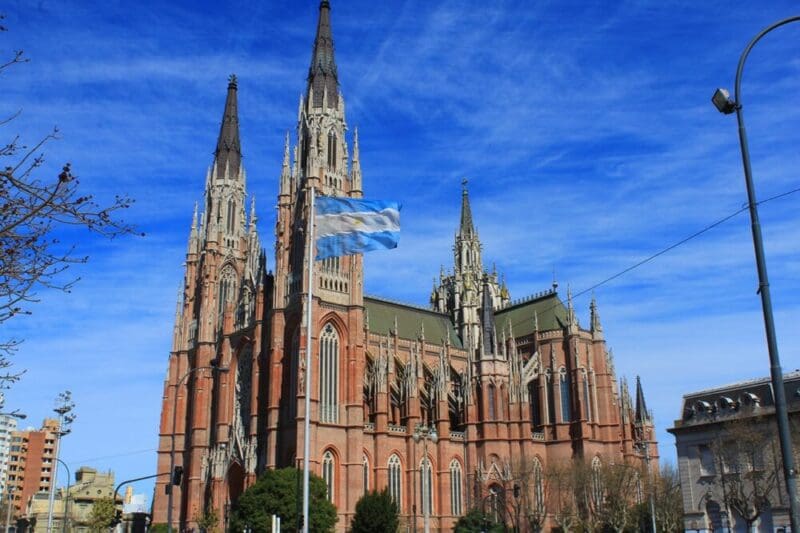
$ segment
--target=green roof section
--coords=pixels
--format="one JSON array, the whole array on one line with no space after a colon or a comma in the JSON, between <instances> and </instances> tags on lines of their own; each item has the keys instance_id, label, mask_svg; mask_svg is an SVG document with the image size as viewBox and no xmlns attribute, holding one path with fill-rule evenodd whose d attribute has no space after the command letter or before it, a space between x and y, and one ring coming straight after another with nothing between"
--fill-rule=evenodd
<instances>
[{"instance_id":1,"label":"green roof section","mask_svg":"<svg viewBox=\"0 0 800 533\"><path fill-rule=\"evenodd\" d=\"M508 323L511 323L515 337L527 336L533 333L535 329L535 320L538 320L539 331L559 330L566 324L568 313L566 308L554 290L550 290L543 293L539 293L515 303L495 313L496 326L500 332L506 328Z\"/></svg>"},{"instance_id":2,"label":"green roof section","mask_svg":"<svg viewBox=\"0 0 800 533\"><path fill-rule=\"evenodd\" d=\"M396 318L399 338L414 340L418 338L420 331L424 326L424 335L426 340L434 344L444 344L449 334L451 345L457 348L463 348L461 339L448 315L439 313L431 310L368 296L364 296L364 303L369 322L369 331L376 334L385 335L393 330Z\"/></svg>"}]
</instances>

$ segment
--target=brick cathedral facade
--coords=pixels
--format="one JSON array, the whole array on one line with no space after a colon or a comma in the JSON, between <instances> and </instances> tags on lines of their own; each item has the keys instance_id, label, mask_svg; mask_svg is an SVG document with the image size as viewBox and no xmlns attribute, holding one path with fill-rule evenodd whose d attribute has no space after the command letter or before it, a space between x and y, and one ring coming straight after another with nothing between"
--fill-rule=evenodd
<instances>
[{"instance_id":1,"label":"brick cathedral facade","mask_svg":"<svg viewBox=\"0 0 800 533\"><path fill-rule=\"evenodd\" d=\"M357 131L348 144L344 99L340 91L332 37L329 1L322 0L306 91L299 107L296 143L287 137L278 185L274 264L269 270L259 237L254 203L248 208L238 124L236 77L230 80L215 157L207 175L202 214L194 213L186 257L185 283L176 313L172 348L164 389L157 472L168 472L172 463L184 466L184 480L173 488L172 525L180 530L194 528L205 511L213 508L224 521L230 506L264 469L303 464L304 396L310 392L311 462L313 471L324 478L339 513L338 530L344 531L364 490L388 488L400 505L402 519L421 528L424 511L429 510L431 529L448 531L458 518L488 494L512 487L520 465L542 465L573 457L637 461L636 440L654 441L653 427L638 382L634 401L624 381L618 384L596 306L592 300L588 329L580 326L570 295L564 304L555 287L513 303L503 279L483 266L481 242L473 220L466 183L462 192L452 271L441 272L430 296L430 307L416 307L362 294L365 274L361 255L314 262L313 337L307 339L304 318L308 293L307 263L309 254L306 232L311 187L325 195L362 197L362 182ZM167 476L157 481L153 523L167 523ZM304 391L306 350L312 349L313 389ZM438 439L414 439L421 429L435 430Z\"/></svg>"}]
</instances>

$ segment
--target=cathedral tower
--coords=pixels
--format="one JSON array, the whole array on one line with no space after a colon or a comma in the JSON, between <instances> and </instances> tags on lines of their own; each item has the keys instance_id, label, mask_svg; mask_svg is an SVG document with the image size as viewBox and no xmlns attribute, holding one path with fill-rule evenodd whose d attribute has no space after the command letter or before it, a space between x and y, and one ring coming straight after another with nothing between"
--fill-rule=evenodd
<instances>
[{"instance_id":1,"label":"cathedral tower","mask_svg":"<svg viewBox=\"0 0 800 533\"><path fill-rule=\"evenodd\" d=\"M248 479L254 479L257 463L258 377L260 362L257 356L261 349L264 296L268 278L265 273L266 262L259 241L254 203L248 217L246 213L246 176L243 165L239 132L236 77L231 75L213 162L207 173L202 215L195 210L190 231L183 286L178 299L168 373L164 388L158 461L159 472L166 472L175 466L183 468L183 483L173 488L165 477L158 478L154 506L154 521L164 524L170 514L174 524L196 521L209 505L220 507L238 496ZM172 490L172 510L168 509L168 493Z\"/></svg>"}]
</instances>

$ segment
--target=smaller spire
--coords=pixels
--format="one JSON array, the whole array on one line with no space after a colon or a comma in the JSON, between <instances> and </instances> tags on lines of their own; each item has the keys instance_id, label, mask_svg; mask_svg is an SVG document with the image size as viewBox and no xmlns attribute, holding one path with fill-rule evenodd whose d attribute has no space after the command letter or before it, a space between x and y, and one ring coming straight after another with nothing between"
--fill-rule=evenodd
<instances>
[{"instance_id":1,"label":"smaller spire","mask_svg":"<svg viewBox=\"0 0 800 533\"><path fill-rule=\"evenodd\" d=\"M637 374L636 381L636 392L635 415L635 422L640 425L650 424L650 417L646 405L640 378Z\"/></svg>"},{"instance_id":2,"label":"smaller spire","mask_svg":"<svg viewBox=\"0 0 800 533\"><path fill-rule=\"evenodd\" d=\"M287 131L285 139L284 153L283 162L280 180L280 190L279 194L283 196L289 196L291 193L291 177L290 154L290 145L289 132Z\"/></svg>"},{"instance_id":3,"label":"smaller spire","mask_svg":"<svg viewBox=\"0 0 800 533\"><path fill-rule=\"evenodd\" d=\"M600 320L596 299L593 292L590 307L590 312L591 332L595 338L602 338L602 334L603 330Z\"/></svg>"},{"instance_id":4,"label":"smaller spire","mask_svg":"<svg viewBox=\"0 0 800 533\"><path fill-rule=\"evenodd\" d=\"M465 177L462 181L462 204L461 211L460 232L462 235L466 234L471 235L475 233L472 217L468 188L468 181Z\"/></svg>"},{"instance_id":5,"label":"smaller spire","mask_svg":"<svg viewBox=\"0 0 800 533\"><path fill-rule=\"evenodd\" d=\"M353 192L361 192L362 186L362 173L360 163L360 152L359 143L358 128L356 127L354 131L354 140L351 173L351 188Z\"/></svg>"},{"instance_id":6,"label":"smaller spire","mask_svg":"<svg viewBox=\"0 0 800 533\"><path fill-rule=\"evenodd\" d=\"M197 252L198 246L199 237L198 228L198 205L195 201L189 240L187 253L191 254Z\"/></svg>"},{"instance_id":7,"label":"smaller spire","mask_svg":"<svg viewBox=\"0 0 800 533\"><path fill-rule=\"evenodd\" d=\"M552 285L553 292L555 292L557 289L559 285L557 281L556 272L556 268L554 264L552 272L553 276Z\"/></svg>"},{"instance_id":8,"label":"smaller spire","mask_svg":"<svg viewBox=\"0 0 800 533\"><path fill-rule=\"evenodd\" d=\"M251 207L249 219L249 229L254 230L257 222L256 207L256 203L255 194L251 198Z\"/></svg>"}]
</instances>

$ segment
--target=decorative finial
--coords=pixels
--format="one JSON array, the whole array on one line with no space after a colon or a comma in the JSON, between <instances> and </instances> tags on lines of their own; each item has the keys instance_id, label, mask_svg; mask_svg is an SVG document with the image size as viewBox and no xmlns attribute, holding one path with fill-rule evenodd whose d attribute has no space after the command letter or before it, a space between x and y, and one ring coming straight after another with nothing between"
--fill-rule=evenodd
<instances>
[{"instance_id":1,"label":"decorative finial","mask_svg":"<svg viewBox=\"0 0 800 533\"><path fill-rule=\"evenodd\" d=\"M229 88L237 88L237 77L235 74L231 74L228 79L229 83Z\"/></svg>"},{"instance_id":2,"label":"decorative finial","mask_svg":"<svg viewBox=\"0 0 800 533\"><path fill-rule=\"evenodd\" d=\"M465 194L467 193L468 179L467 178L463 178L461 182L463 191L464 195Z\"/></svg>"}]
</instances>

